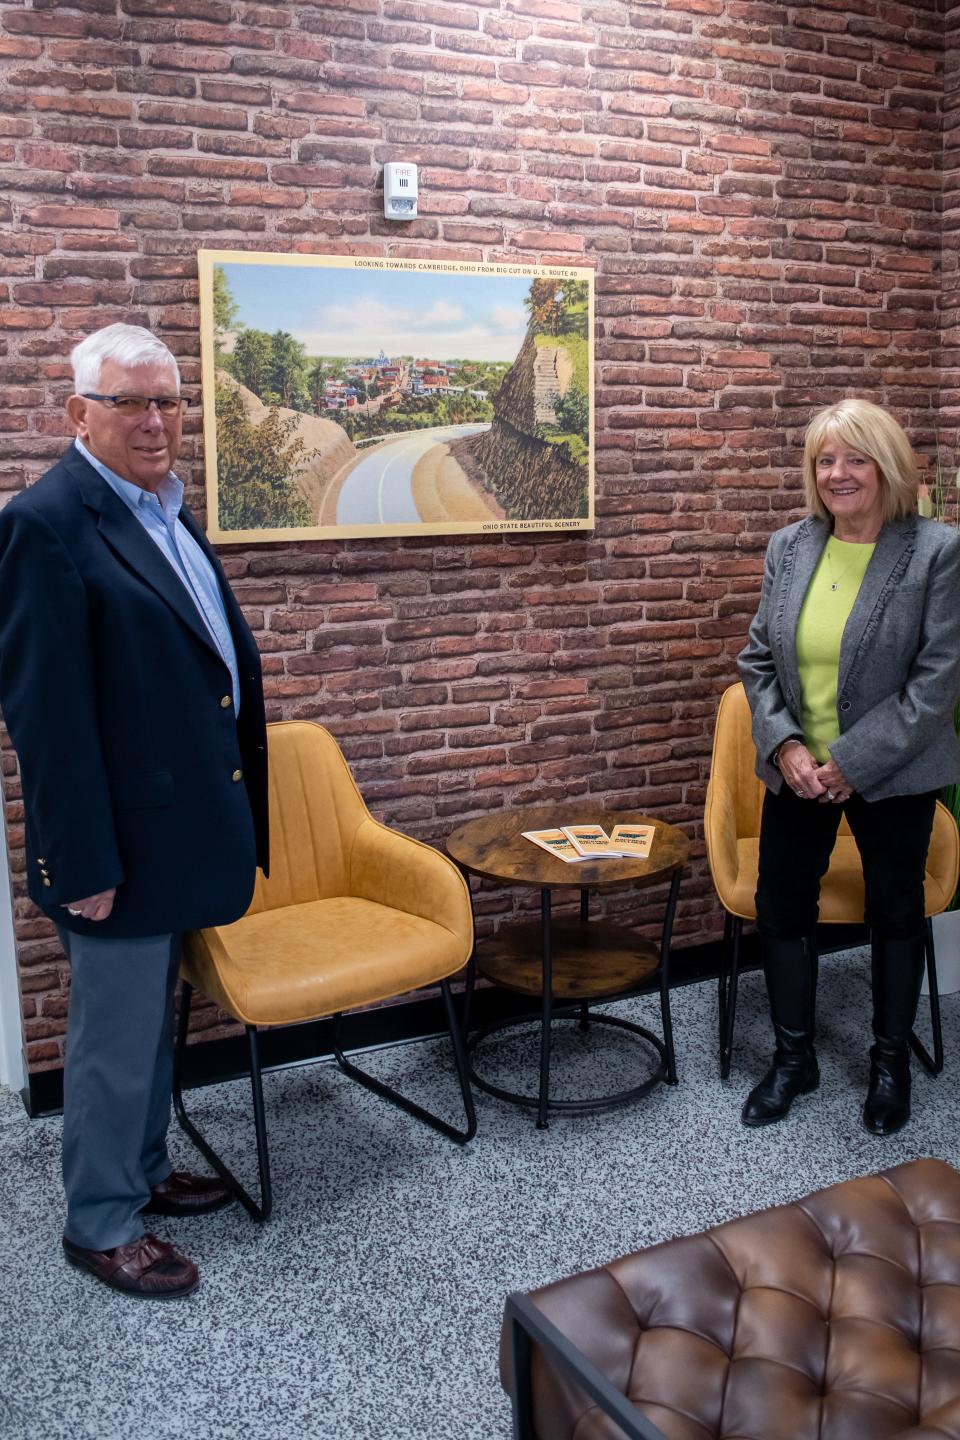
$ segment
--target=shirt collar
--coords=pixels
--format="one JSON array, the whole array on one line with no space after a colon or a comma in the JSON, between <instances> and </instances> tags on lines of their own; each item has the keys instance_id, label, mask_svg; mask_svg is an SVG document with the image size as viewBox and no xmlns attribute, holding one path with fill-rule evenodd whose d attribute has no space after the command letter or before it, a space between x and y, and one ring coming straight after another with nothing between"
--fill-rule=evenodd
<instances>
[{"instance_id":1,"label":"shirt collar","mask_svg":"<svg viewBox=\"0 0 960 1440\"><path fill-rule=\"evenodd\" d=\"M133 510L147 506L159 510L168 525L177 519L183 500L184 484L171 470L158 487L156 494L150 492L118 475L91 453L78 437L73 441L77 450L127 504Z\"/></svg>"}]
</instances>

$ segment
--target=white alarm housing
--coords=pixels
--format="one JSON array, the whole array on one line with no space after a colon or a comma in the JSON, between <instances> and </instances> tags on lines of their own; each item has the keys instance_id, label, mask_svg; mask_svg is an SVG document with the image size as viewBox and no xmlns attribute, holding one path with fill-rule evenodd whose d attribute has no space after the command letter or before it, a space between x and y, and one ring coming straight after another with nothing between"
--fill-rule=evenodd
<instances>
[{"instance_id":1,"label":"white alarm housing","mask_svg":"<svg viewBox=\"0 0 960 1440\"><path fill-rule=\"evenodd\" d=\"M384 215L387 220L407 221L417 217L418 181L416 165L398 162L391 162L384 165Z\"/></svg>"}]
</instances>

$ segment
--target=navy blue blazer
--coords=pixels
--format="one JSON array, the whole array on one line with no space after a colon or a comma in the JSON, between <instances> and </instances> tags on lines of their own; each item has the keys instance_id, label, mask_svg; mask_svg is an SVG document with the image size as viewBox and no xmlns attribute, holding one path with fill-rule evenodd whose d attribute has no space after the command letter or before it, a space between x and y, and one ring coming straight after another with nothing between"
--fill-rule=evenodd
<instances>
[{"instance_id":1,"label":"navy blue blazer","mask_svg":"<svg viewBox=\"0 0 960 1440\"><path fill-rule=\"evenodd\" d=\"M57 465L0 511L0 705L21 765L29 895L49 917L72 931L110 937L145 936L227 923L242 916L251 899L257 864L266 872L268 860L267 750L260 656L217 558L186 508L180 518L207 555L219 579L237 655L241 697L239 718L233 709L231 676L182 582L126 505L72 445ZM88 922L61 907L113 886L118 889L112 914L103 922Z\"/></svg>"}]
</instances>

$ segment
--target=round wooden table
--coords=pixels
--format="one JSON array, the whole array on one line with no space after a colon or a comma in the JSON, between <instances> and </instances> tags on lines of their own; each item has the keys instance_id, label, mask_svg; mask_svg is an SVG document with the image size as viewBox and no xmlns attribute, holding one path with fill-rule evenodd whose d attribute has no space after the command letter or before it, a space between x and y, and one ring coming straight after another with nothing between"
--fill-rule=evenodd
<instances>
[{"instance_id":1,"label":"round wooden table","mask_svg":"<svg viewBox=\"0 0 960 1440\"><path fill-rule=\"evenodd\" d=\"M681 830L632 811L599 810L581 803L500 813L463 823L448 838L446 850L468 879L471 874L505 884L534 886L541 892L541 921L505 925L494 937L476 946L468 973L466 1025L477 972L504 989L541 999L539 1088L536 1096L505 1090L478 1074L471 1061L471 1078L482 1089L505 1100L536 1108L538 1128L547 1128L549 1110L581 1111L628 1103L662 1081L677 1083L669 998L669 962L673 920L689 843ZM641 1083L609 1095L583 1100L550 1100L550 1032L554 1019L577 1019L584 1029L591 1021L631 1031L654 1049L658 1065ZM578 823L597 823L609 833L616 824L651 824L656 827L648 860L606 858L565 863L525 838L522 832ZM589 920L589 892L626 885L643 888L670 881L659 946L640 937L625 926ZM617 1000L635 992L658 971L663 1038L632 1022L592 1011L591 1002ZM554 890L580 889L580 919L551 920L551 903ZM530 1018L521 1016L488 1024L467 1038L471 1056L485 1037Z\"/></svg>"}]
</instances>

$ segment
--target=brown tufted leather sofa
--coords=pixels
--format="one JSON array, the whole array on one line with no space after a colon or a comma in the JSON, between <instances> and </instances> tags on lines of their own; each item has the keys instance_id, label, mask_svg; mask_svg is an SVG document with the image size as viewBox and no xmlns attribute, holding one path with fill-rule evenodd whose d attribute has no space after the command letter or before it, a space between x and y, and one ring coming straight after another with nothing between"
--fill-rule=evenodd
<instances>
[{"instance_id":1,"label":"brown tufted leather sofa","mask_svg":"<svg viewBox=\"0 0 960 1440\"><path fill-rule=\"evenodd\" d=\"M516 1440L618 1440L625 1435L655 1440L960 1440L960 1175L943 1161L924 1159L839 1184L802 1199L653 1247L508 1301L501 1347L501 1379L514 1401Z\"/></svg>"}]
</instances>

